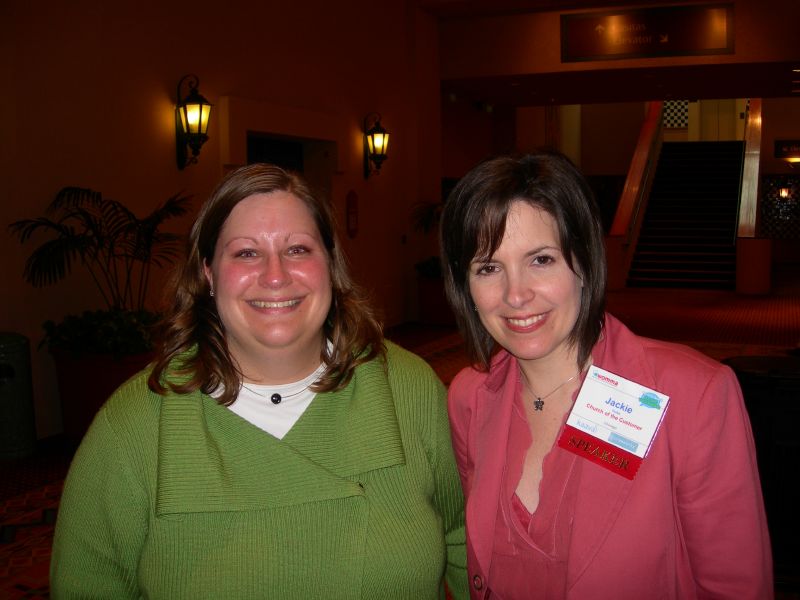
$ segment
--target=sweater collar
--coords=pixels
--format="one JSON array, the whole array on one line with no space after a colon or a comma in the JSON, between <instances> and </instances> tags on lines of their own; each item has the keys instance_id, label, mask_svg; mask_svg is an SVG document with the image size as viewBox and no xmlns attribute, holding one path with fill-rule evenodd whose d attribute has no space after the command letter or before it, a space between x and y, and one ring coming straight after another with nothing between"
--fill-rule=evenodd
<instances>
[{"instance_id":1,"label":"sweater collar","mask_svg":"<svg viewBox=\"0 0 800 600\"><path fill-rule=\"evenodd\" d=\"M392 394L382 360L374 360L358 367L348 387L337 392L319 394L282 441L269 435L201 393L169 396L163 400L160 421L158 477L156 514L256 510L331 499L364 495L358 475L377 469L405 463Z\"/></svg>"}]
</instances>

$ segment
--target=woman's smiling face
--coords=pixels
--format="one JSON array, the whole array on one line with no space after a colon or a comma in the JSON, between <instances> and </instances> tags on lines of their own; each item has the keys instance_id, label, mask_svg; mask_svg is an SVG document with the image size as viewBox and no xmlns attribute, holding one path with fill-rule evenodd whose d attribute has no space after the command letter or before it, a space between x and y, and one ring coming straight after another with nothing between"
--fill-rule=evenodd
<instances>
[{"instance_id":1,"label":"woman's smiling face","mask_svg":"<svg viewBox=\"0 0 800 600\"><path fill-rule=\"evenodd\" d=\"M476 257L469 268L469 289L483 326L496 342L521 361L527 361L550 357L569 358L572 352L568 339L579 314L582 282L580 277L572 271L562 253L556 222L549 213L522 200L517 200L510 206L503 239L493 256L483 259Z\"/></svg>"},{"instance_id":2,"label":"woman's smiling face","mask_svg":"<svg viewBox=\"0 0 800 600\"><path fill-rule=\"evenodd\" d=\"M238 203L231 212L220 232L211 264L205 266L205 273L214 292L218 312L225 331L229 350L247 378L250 372L257 373L258 364L264 357L307 356L318 363L323 340L323 326L330 309L332 298L329 257L311 212L302 200L284 191L248 196Z\"/></svg>"}]
</instances>

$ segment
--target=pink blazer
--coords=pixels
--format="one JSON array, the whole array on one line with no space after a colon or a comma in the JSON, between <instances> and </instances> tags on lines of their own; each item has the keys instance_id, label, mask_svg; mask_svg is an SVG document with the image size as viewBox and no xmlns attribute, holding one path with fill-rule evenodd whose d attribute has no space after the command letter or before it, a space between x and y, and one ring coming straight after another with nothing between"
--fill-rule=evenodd
<instances>
[{"instance_id":1,"label":"pink blazer","mask_svg":"<svg viewBox=\"0 0 800 600\"><path fill-rule=\"evenodd\" d=\"M677 599L713 598L762 599L773 597L771 553L751 431L737 379L729 368L685 346L637 337L615 318L607 314L603 335L591 354L595 365L671 396L667 413L649 453L633 482L587 461L583 464L567 566L567 598L578 600ZM489 598L492 582L489 578L495 524L517 373L516 360L504 351L495 356L489 374L467 368L460 372L450 385L448 398L453 442L466 498L467 552L472 598Z\"/></svg>"}]
</instances>

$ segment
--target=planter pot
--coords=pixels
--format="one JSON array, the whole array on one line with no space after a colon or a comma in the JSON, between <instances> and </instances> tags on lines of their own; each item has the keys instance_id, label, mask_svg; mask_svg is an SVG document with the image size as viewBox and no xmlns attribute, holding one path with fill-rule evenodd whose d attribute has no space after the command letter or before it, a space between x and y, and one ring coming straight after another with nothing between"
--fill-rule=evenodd
<instances>
[{"instance_id":1,"label":"planter pot","mask_svg":"<svg viewBox=\"0 0 800 600\"><path fill-rule=\"evenodd\" d=\"M100 407L117 388L133 375L144 368L153 358L152 353L146 353L116 357L111 355L91 354L76 356L66 352L55 350L51 352L54 358L61 402L64 434L70 441L77 442L82 438Z\"/></svg>"}]
</instances>

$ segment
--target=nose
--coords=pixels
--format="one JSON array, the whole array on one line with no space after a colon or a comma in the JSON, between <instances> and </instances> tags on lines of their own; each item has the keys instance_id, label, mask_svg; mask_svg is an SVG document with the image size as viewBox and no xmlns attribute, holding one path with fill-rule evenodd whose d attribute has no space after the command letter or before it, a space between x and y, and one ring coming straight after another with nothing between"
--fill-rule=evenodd
<instances>
[{"instance_id":1,"label":"nose","mask_svg":"<svg viewBox=\"0 0 800 600\"><path fill-rule=\"evenodd\" d=\"M272 254L265 257L263 268L259 276L259 284L265 287L277 289L286 286L291 280L291 276L281 256L276 254Z\"/></svg>"},{"instance_id":2,"label":"nose","mask_svg":"<svg viewBox=\"0 0 800 600\"><path fill-rule=\"evenodd\" d=\"M524 273L514 269L506 270L504 297L505 302L511 307L516 309L521 308L535 297L535 293L529 277L526 277Z\"/></svg>"}]
</instances>

